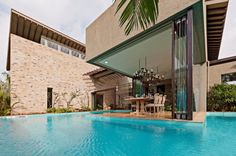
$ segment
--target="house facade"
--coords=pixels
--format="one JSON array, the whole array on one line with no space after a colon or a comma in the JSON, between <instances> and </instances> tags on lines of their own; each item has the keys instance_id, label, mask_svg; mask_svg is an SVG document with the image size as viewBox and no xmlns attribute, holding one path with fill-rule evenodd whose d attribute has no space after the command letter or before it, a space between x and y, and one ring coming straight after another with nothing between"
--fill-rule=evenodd
<instances>
[{"instance_id":1,"label":"house facade","mask_svg":"<svg viewBox=\"0 0 236 156\"><path fill-rule=\"evenodd\" d=\"M118 3L118 0L90 25L86 28L86 43L87 55L86 60L95 65L118 72L132 78L134 73L139 69L139 66L152 69L164 76L168 84L158 84L154 87L171 85L171 95L167 97L172 105L172 117L175 118L178 113L182 118L191 120L194 111L203 112L207 111L207 92L214 74L213 68L210 64L210 61L217 60L219 53L226 15L228 4L228 0L178 0L174 2L171 0L159 0L159 14L157 23L146 30L137 29L127 36L125 34L123 28L120 28L119 22L120 12L115 14Z\"/></svg>"},{"instance_id":2,"label":"house facade","mask_svg":"<svg viewBox=\"0 0 236 156\"><path fill-rule=\"evenodd\" d=\"M119 2L117 1L92 23L86 28L86 45L27 16L14 10L11 11L11 18L9 38L9 45L7 63L7 68L11 77L11 104L13 106L13 114L45 113L48 108L55 107L59 108L70 107L77 109L84 107L89 107L94 110L99 109L129 109L129 103L123 99L128 96L140 96L140 88L142 88L142 84L133 78L133 74L141 67L146 67L164 76L164 80L154 85L149 88L152 93L158 92L167 95L166 103L172 105L172 117L175 118L178 113L182 118L191 120L194 112L207 112L207 93L210 87L221 82L231 82L235 80L236 67L236 58L231 58L218 60L219 51L222 37L228 4L228 0L178 0L174 3L170 0L160 0L159 5L159 15L157 23L146 30L136 29L129 36L125 36L123 28L120 28L119 19L120 12L115 15L116 8ZM72 94L77 94L76 98L69 102Z\"/></svg>"},{"instance_id":3,"label":"house facade","mask_svg":"<svg viewBox=\"0 0 236 156\"><path fill-rule=\"evenodd\" d=\"M113 109L117 107L115 102L119 103L122 97L129 93L129 79L126 77L116 73L98 67L85 62L86 48L84 44L41 23L15 10L11 10L11 18L9 38L9 44L7 64L7 69L9 72L11 77L10 81L11 85L11 104L13 108L13 114L46 113L47 109L53 107L61 108L72 107L76 109L80 109L84 107L96 108L98 102L105 110L111 105ZM102 95L101 100L94 100L97 94ZM76 94L76 97L70 102L72 94ZM115 97L118 101L114 101Z\"/></svg>"}]
</instances>

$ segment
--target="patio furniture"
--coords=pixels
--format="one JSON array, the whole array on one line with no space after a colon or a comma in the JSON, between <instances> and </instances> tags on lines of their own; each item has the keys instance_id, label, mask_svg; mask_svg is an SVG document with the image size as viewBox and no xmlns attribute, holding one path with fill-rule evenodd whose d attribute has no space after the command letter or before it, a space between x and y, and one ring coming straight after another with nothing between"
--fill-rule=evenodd
<instances>
[{"instance_id":1,"label":"patio furniture","mask_svg":"<svg viewBox=\"0 0 236 156\"><path fill-rule=\"evenodd\" d=\"M164 112L165 103L166 99L166 95L165 94L162 98L161 103L156 105L158 112Z\"/></svg>"},{"instance_id":2,"label":"patio furniture","mask_svg":"<svg viewBox=\"0 0 236 156\"><path fill-rule=\"evenodd\" d=\"M131 108L132 112L134 110L136 110L136 104L131 104Z\"/></svg>"},{"instance_id":3,"label":"patio furniture","mask_svg":"<svg viewBox=\"0 0 236 156\"><path fill-rule=\"evenodd\" d=\"M145 106L144 108L145 101L148 101L152 99L149 97L135 97L137 98L133 97L132 98L124 99L127 101L135 102L136 104L136 110L135 114L138 115L142 115L146 112L144 110Z\"/></svg>"},{"instance_id":4,"label":"patio furniture","mask_svg":"<svg viewBox=\"0 0 236 156\"><path fill-rule=\"evenodd\" d=\"M164 112L164 106L166 98L166 95L162 95L157 93L154 95L154 103L147 104L145 107L145 110L147 110L147 108L151 108L149 109L153 108L154 111L152 112L155 113L160 112Z\"/></svg>"}]
</instances>

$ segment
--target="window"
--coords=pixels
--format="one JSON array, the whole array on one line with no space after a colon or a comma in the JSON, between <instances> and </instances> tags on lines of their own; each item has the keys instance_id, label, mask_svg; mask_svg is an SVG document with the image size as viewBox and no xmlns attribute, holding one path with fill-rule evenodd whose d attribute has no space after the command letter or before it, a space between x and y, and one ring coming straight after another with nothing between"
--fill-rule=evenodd
<instances>
[{"instance_id":1,"label":"window","mask_svg":"<svg viewBox=\"0 0 236 156\"><path fill-rule=\"evenodd\" d=\"M72 51L72 55L76 57L80 57L80 53L76 51Z\"/></svg>"},{"instance_id":2,"label":"window","mask_svg":"<svg viewBox=\"0 0 236 156\"><path fill-rule=\"evenodd\" d=\"M222 83L235 84L236 84L236 72L234 73L223 74L222 73L221 78Z\"/></svg>"},{"instance_id":3,"label":"window","mask_svg":"<svg viewBox=\"0 0 236 156\"><path fill-rule=\"evenodd\" d=\"M69 49L65 47L61 46L61 51L64 53L69 54Z\"/></svg>"},{"instance_id":4,"label":"window","mask_svg":"<svg viewBox=\"0 0 236 156\"><path fill-rule=\"evenodd\" d=\"M43 45L45 45L49 47L69 55L71 55L78 58L85 59L85 55L84 53L80 51L67 46L58 42L47 38L43 36L42 35L40 42Z\"/></svg>"},{"instance_id":5,"label":"window","mask_svg":"<svg viewBox=\"0 0 236 156\"><path fill-rule=\"evenodd\" d=\"M58 45L56 43L49 41L48 42L48 47L58 50Z\"/></svg>"},{"instance_id":6,"label":"window","mask_svg":"<svg viewBox=\"0 0 236 156\"><path fill-rule=\"evenodd\" d=\"M43 38L42 37L40 43L43 45L47 44L46 43L45 39Z\"/></svg>"},{"instance_id":7,"label":"window","mask_svg":"<svg viewBox=\"0 0 236 156\"><path fill-rule=\"evenodd\" d=\"M83 54L81 54L81 58L84 59L85 59L85 55Z\"/></svg>"}]
</instances>

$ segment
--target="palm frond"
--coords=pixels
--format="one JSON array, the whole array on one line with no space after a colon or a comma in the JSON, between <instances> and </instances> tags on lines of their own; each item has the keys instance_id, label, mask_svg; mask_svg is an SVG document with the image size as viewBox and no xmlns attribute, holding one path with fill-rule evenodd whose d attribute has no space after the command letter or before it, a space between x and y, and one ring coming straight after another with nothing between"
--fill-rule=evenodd
<instances>
[{"instance_id":1,"label":"palm frond","mask_svg":"<svg viewBox=\"0 0 236 156\"><path fill-rule=\"evenodd\" d=\"M125 34L128 35L135 29L141 28L144 30L148 28L148 26L153 25L156 23L159 12L158 6L159 0L120 0L116 10L116 13L120 11L123 7L125 7L123 10L119 19L120 23L120 26L123 27L125 23Z\"/></svg>"}]
</instances>

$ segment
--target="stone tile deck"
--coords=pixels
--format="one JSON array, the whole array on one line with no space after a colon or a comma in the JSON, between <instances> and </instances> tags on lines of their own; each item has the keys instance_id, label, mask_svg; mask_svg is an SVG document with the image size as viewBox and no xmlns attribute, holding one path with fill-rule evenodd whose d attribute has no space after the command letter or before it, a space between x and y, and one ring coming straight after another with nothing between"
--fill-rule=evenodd
<instances>
[{"instance_id":1,"label":"stone tile deck","mask_svg":"<svg viewBox=\"0 0 236 156\"><path fill-rule=\"evenodd\" d=\"M110 117L114 117L127 118L137 118L141 119L158 120L167 120L172 121L193 122L204 123L206 114L206 112L197 112L193 113L193 120L189 121L191 120L182 120L172 119L171 112L163 112L165 113L161 113L157 115L149 114L141 115L137 115L133 113L112 113L96 114L98 115Z\"/></svg>"}]
</instances>

